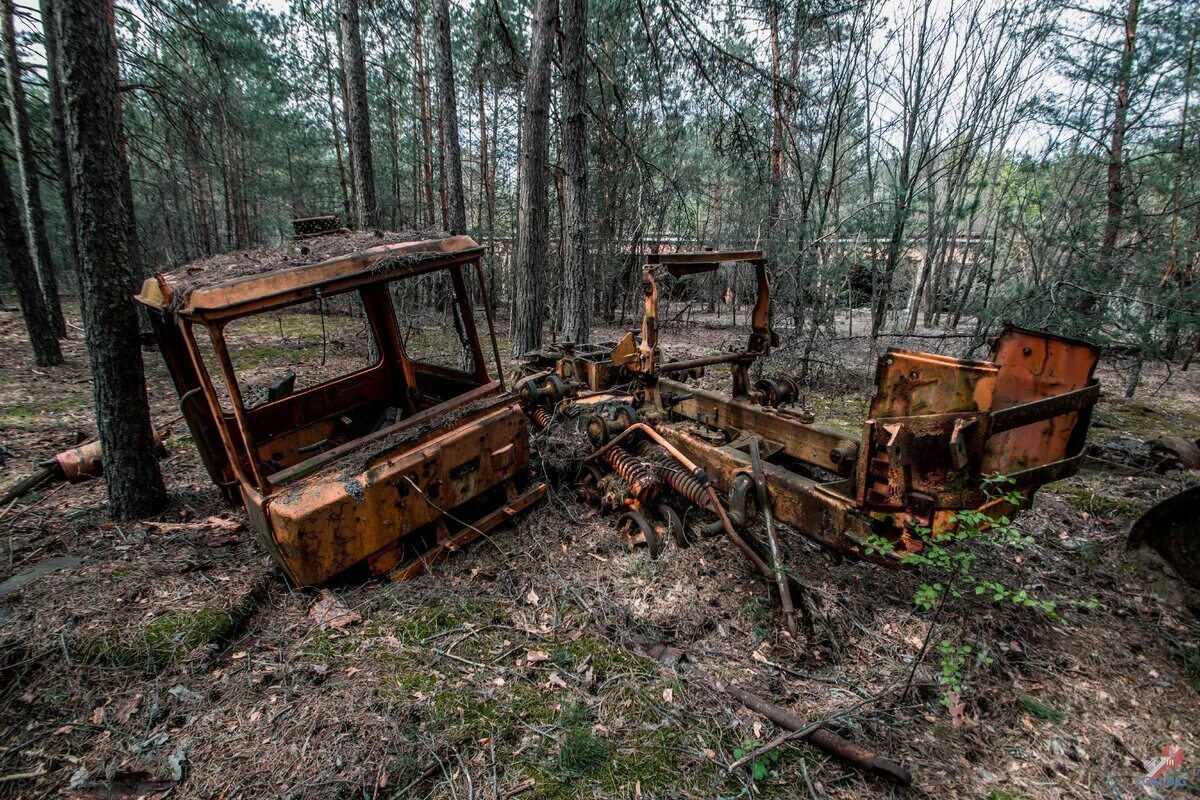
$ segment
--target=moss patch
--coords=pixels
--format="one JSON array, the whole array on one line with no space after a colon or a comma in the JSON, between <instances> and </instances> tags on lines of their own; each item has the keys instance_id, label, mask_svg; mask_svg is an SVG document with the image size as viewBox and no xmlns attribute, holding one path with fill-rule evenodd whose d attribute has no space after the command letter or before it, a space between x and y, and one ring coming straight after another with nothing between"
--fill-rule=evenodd
<instances>
[{"instance_id":1,"label":"moss patch","mask_svg":"<svg viewBox=\"0 0 1200 800\"><path fill-rule=\"evenodd\" d=\"M618 674L633 674L656 675L655 663L648 659L590 636L583 636L577 640L551 649L550 653L552 662L564 669L575 670L587 664L591 666L600 680Z\"/></svg>"},{"instance_id":2,"label":"moss patch","mask_svg":"<svg viewBox=\"0 0 1200 800\"><path fill-rule=\"evenodd\" d=\"M79 401L72 398L63 398L35 406L25 405L15 405L9 406L0 411L0 428L26 429L36 427L49 421L64 412L78 406Z\"/></svg>"},{"instance_id":3,"label":"moss patch","mask_svg":"<svg viewBox=\"0 0 1200 800\"><path fill-rule=\"evenodd\" d=\"M1030 695L1022 694L1017 697L1018 704L1023 710L1038 719L1049 722L1058 723L1062 721L1063 717L1061 713L1052 707L1041 702Z\"/></svg>"},{"instance_id":4,"label":"moss patch","mask_svg":"<svg viewBox=\"0 0 1200 800\"><path fill-rule=\"evenodd\" d=\"M157 663L165 663L190 652L201 645L221 640L230 635L234 626L233 618L229 614L207 609L201 609L194 612L180 611L168 613L157 618L146 627L145 639Z\"/></svg>"},{"instance_id":5,"label":"moss patch","mask_svg":"<svg viewBox=\"0 0 1200 800\"><path fill-rule=\"evenodd\" d=\"M1066 502L1078 510L1103 519L1114 520L1131 520L1137 517L1147 508L1148 504L1123 498L1119 498L1096 492L1086 487L1075 484L1068 483L1055 485L1051 491L1063 495Z\"/></svg>"},{"instance_id":6,"label":"moss patch","mask_svg":"<svg viewBox=\"0 0 1200 800\"><path fill-rule=\"evenodd\" d=\"M148 670L152 672L206 644L227 639L235 629L235 620L230 614L209 609L200 609L196 611L175 611L159 616L146 626L138 637L120 636L78 639L71 647L82 659L111 666Z\"/></svg>"},{"instance_id":7,"label":"moss patch","mask_svg":"<svg viewBox=\"0 0 1200 800\"><path fill-rule=\"evenodd\" d=\"M1097 405L1094 414L1094 426L1129 432L1145 440L1151 440L1167 434L1175 434L1190 437L1200 433L1200 412L1194 403L1166 398L1155 398L1153 405L1137 398L1130 399L1105 397L1102 403Z\"/></svg>"}]
</instances>

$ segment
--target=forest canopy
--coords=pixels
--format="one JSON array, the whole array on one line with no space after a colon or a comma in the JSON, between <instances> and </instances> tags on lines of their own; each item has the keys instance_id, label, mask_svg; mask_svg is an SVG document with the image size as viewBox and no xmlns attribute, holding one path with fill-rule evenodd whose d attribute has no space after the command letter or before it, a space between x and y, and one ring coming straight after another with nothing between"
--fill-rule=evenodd
<instances>
[{"instance_id":1,"label":"forest canopy","mask_svg":"<svg viewBox=\"0 0 1200 800\"><path fill-rule=\"evenodd\" d=\"M558 2L541 3L559 28L550 56L544 259L538 259L537 321L561 330L564 245L574 229L586 234L588 304L602 320L627 319L637 296L639 255L663 247L763 247L771 260L779 324L789 345L807 354L841 309L870 308L870 333L942 326L982 331L1000 318L1090 336L1133 356L1132 391L1142 358L1191 357L1197 335L1197 136L1193 68L1200 18L1193 4L1155 0L1086 3L905 0L850 2L677 3L673 0L596 0L584 6L586 44L582 68L586 219L571 221L565 145L568 60L563 57ZM143 272L166 268L215 252L287 240L290 218L333 212L355 226L434 230L453 228L448 160L460 165L466 231L490 248L489 279L502 318L516 305L523 112L538 18L532 3L488 0L449 3L450 81L440 80L433 2L356 2L365 77L365 116L357 120L339 7L331 0L260 3L119 0L115 8L124 132ZM15 38L54 265L69 276L69 236L58 194L44 32L39 8L15 5ZM365 118L377 219L357 220L355 136ZM708 307L741 288L725 276L706 288ZM10 161L19 147L10 124L0 130L0 153ZM453 94L455 126L448 137L446 85Z\"/></svg>"}]
</instances>

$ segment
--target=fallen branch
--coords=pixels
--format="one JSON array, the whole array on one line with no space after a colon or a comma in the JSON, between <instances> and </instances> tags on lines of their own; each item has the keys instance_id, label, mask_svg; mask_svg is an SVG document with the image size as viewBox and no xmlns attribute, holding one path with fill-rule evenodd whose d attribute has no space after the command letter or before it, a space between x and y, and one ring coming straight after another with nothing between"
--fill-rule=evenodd
<instances>
[{"instance_id":1,"label":"fallen branch","mask_svg":"<svg viewBox=\"0 0 1200 800\"><path fill-rule=\"evenodd\" d=\"M719 688L752 710L763 715L780 727L795 733L795 738L799 738L839 758L872 774L892 781L902 786L911 786L911 775L904 766L893 760L861 747L821 726L825 723L809 724L802 720L789 710L751 694L735 686L727 684L717 684ZM857 705L863 704L874 698L868 698Z\"/></svg>"},{"instance_id":2,"label":"fallen branch","mask_svg":"<svg viewBox=\"0 0 1200 800\"><path fill-rule=\"evenodd\" d=\"M54 475L56 470L49 467L41 467L36 471L14 483L0 498L0 505L5 505L23 496Z\"/></svg>"},{"instance_id":3,"label":"fallen branch","mask_svg":"<svg viewBox=\"0 0 1200 800\"><path fill-rule=\"evenodd\" d=\"M854 704L827 717L823 720L811 723L798 730L791 730L778 736L773 740L732 763L727 771L731 773L742 766L768 753L786 742L797 739L804 739L833 720L851 713L864 705L878 700L897 688L893 686L873 696L867 697Z\"/></svg>"},{"instance_id":4,"label":"fallen branch","mask_svg":"<svg viewBox=\"0 0 1200 800\"><path fill-rule=\"evenodd\" d=\"M0 776L0 783L32 779L39 777L47 773L43 768L38 770L30 772L16 773Z\"/></svg>"}]
</instances>

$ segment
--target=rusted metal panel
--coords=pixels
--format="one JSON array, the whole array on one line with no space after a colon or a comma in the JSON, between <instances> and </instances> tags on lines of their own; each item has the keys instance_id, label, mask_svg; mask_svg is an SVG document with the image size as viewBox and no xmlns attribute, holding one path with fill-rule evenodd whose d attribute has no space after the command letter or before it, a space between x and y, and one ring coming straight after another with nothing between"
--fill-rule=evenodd
<instances>
[{"instance_id":1,"label":"rusted metal panel","mask_svg":"<svg viewBox=\"0 0 1200 800\"><path fill-rule=\"evenodd\" d=\"M989 410L1000 411L1031 402L1070 393L1092 384L1095 367L1099 357L1099 348L1089 342L1023 329L1009 325L1002 331L993 344L991 359L999 367L993 404ZM990 441L984 463L985 470L1006 475L1053 462L1080 451L1090 418L1090 404L1077 409L998 434Z\"/></svg>"},{"instance_id":2,"label":"rusted metal panel","mask_svg":"<svg viewBox=\"0 0 1200 800\"><path fill-rule=\"evenodd\" d=\"M416 560L445 536L433 530L431 542L410 541L422 528L441 521L471 499L495 488L528 466L528 439L525 419L515 402L469 418L444 433L386 451L361 469L348 466L326 471L292 484L264 500L269 530L289 575L299 584L314 584L388 550L398 550L397 565Z\"/></svg>"},{"instance_id":3,"label":"rusted metal panel","mask_svg":"<svg viewBox=\"0 0 1200 800\"><path fill-rule=\"evenodd\" d=\"M876 392L869 410L870 417L900 417L957 412L987 411L991 408L998 366L994 364L893 348L879 358L876 373Z\"/></svg>"}]
</instances>

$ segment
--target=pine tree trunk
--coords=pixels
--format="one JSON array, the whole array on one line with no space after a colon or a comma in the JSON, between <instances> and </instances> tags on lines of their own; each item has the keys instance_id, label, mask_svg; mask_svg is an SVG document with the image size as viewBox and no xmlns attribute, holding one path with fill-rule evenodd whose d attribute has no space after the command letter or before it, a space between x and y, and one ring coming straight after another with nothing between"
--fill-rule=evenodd
<instances>
[{"instance_id":1,"label":"pine tree trunk","mask_svg":"<svg viewBox=\"0 0 1200 800\"><path fill-rule=\"evenodd\" d=\"M362 44L358 5L357 0L339 0L340 30L345 61L346 82L349 122L348 136L353 154L351 165L354 181L355 218L360 229L376 228L378 222L370 132L370 123L366 81L366 70Z\"/></svg>"},{"instance_id":2,"label":"pine tree trunk","mask_svg":"<svg viewBox=\"0 0 1200 800\"><path fill-rule=\"evenodd\" d=\"M34 364L41 367L55 366L62 363L62 356L57 337L40 288L19 211L12 191L4 161L0 158L0 253L7 261L33 350Z\"/></svg>"},{"instance_id":3,"label":"pine tree trunk","mask_svg":"<svg viewBox=\"0 0 1200 800\"><path fill-rule=\"evenodd\" d=\"M443 230L448 230L450 225L447 190L448 185L446 159L446 136L445 119L439 106L437 116L438 143L437 156L438 180L441 217L441 226Z\"/></svg>"},{"instance_id":4,"label":"pine tree trunk","mask_svg":"<svg viewBox=\"0 0 1200 800\"><path fill-rule=\"evenodd\" d=\"M399 141L399 129L393 85L394 81L390 52L387 46L387 38L380 35L383 58L383 67L385 79L385 104L388 140L389 163L392 197L388 215L391 229L398 229L403 217L403 207L401 201L402 192L400 174Z\"/></svg>"},{"instance_id":5,"label":"pine tree trunk","mask_svg":"<svg viewBox=\"0 0 1200 800\"><path fill-rule=\"evenodd\" d=\"M69 177L70 171L64 124L64 114L59 69L59 47L56 27L53 23L54 9L52 0L41 0L40 6L47 63L48 89L51 119L51 131L58 167L59 190L66 220L70 229L69 221L75 217L74 196ZM75 273L78 259L78 247L73 230L69 230L67 240L70 263L69 270Z\"/></svg>"},{"instance_id":6,"label":"pine tree trunk","mask_svg":"<svg viewBox=\"0 0 1200 800\"><path fill-rule=\"evenodd\" d=\"M7 94L20 186L20 201L40 287L46 308L57 336L64 337L66 333L52 256L46 231L30 125L26 108L24 89L16 44L13 0L0 0L2 4L2 20L5 70L7 81Z\"/></svg>"},{"instance_id":7,"label":"pine tree trunk","mask_svg":"<svg viewBox=\"0 0 1200 800\"><path fill-rule=\"evenodd\" d=\"M353 214L342 146L340 127L337 120L337 109L335 103L332 50L329 44L325 26L322 23L321 30L325 71L326 96L329 122L332 130L336 160L337 169L345 223L349 226Z\"/></svg>"},{"instance_id":8,"label":"pine tree trunk","mask_svg":"<svg viewBox=\"0 0 1200 800\"><path fill-rule=\"evenodd\" d=\"M1139 8L1139 0L1129 0L1125 28L1125 37L1116 95L1107 179L1107 214L1100 255L1100 268L1105 276L1112 274L1115 268L1112 261L1120 231L1124 208L1125 189L1122 179L1124 139L1129 103L1129 88L1136 37ZM1095 295L1089 294L1085 310L1089 310L1095 305Z\"/></svg>"},{"instance_id":9,"label":"pine tree trunk","mask_svg":"<svg viewBox=\"0 0 1200 800\"><path fill-rule=\"evenodd\" d=\"M451 37L451 26L448 0L434 0L434 12L436 43L436 63L443 124L445 132L445 153L446 171L444 177L447 183L449 214L449 232L456 234L466 234L466 216L459 142L459 124L456 100Z\"/></svg>"},{"instance_id":10,"label":"pine tree trunk","mask_svg":"<svg viewBox=\"0 0 1200 800\"><path fill-rule=\"evenodd\" d=\"M134 239L130 213L124 207L123 183L127 180L120 148L121 125L116 87L117 50L110 3L105 0L73 0L56 8L61 46L61 69L72 182L76 200L75 228L79 244L80 299L93 379L97 423L104 460L104 472L110 513L118 519L138 518L162 509L168 498L155 454L139 341L138 320L131 296L135 289L133 261Z\"/></svg>"},{"instance_id":11,"label":"pine tree trunk","mask_svg":"<svg viewBox=\"0 0 1200 800\"><path fill-rule=\"evenodd\" d=\"M417 95L417 107L420 125L422 146L422 194L425 207L424 218L427 227L433 229L436 224L436 210L433 189L433 158L432 133L429 109L428 90L424 66L424 48L422 31L420 3L416 2L413 9L413 27L414 47L416 64L414 89Z\"/></svg>"},{"instance_id":12,"label":"pine tree trunk","mask_svg":"<svg viewBox=\"0 0 1200 800\"><path fill-rule=\"evenodd\" d=\"M544 267L548 252L548 203L547 192L549 111L550 103L550 69L557 19L557 0L536 0L526 84L521 136L517 250L514 268L514 314L512 328L512 355L519 355L541 347L544 310Z\"/></svg>"},{"instance_id":13,"label":"pine tree trunk","mask_svg":"<svg viewBox=\"0 0 1200 800\"><path fill-rule=\"evenodd\" d=\"M586 42L587 0L563 0L562 10L563 130L563 159L565 173L563 199L563 286L561 306L561 337L566 340L583 343L589 339L592 306L590 285L587 218L588 204L588 180L586 110Z\"/></svg>"}]
</instances>

